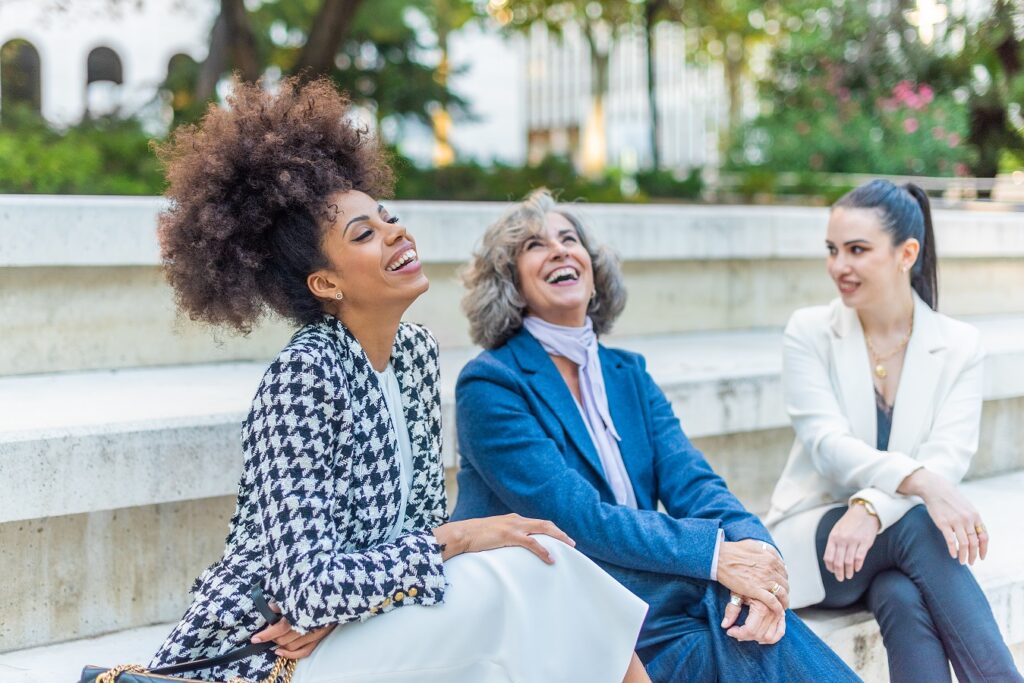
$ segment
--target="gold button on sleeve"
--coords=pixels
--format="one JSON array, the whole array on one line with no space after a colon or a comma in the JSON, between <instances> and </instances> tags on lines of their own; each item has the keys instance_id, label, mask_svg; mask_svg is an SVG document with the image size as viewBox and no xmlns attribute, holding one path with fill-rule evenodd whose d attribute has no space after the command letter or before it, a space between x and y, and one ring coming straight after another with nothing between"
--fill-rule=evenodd
<instances>
[{"instance_id":1,"label":"gold button on sleeve","mask_svg":"<svg viewBox=\"0 0 1024 683\"><path fill-rule=\"evenodd\" d=\"M416 587L411 587L408 591L409 598L410 597L415 597L418 593L418 591Z\"/></svg>"},{"instance_id":2,"label":"gold button on sleeve","mask_svg":"<svg viewBox=\"0 0 1024 683\"><path fill-rule=\"evenodd\" d=\"M397 602L403 601L406 596L404 592L400 591L399 591L394 595L394 600Z\"/></svg>"}]
</instances>

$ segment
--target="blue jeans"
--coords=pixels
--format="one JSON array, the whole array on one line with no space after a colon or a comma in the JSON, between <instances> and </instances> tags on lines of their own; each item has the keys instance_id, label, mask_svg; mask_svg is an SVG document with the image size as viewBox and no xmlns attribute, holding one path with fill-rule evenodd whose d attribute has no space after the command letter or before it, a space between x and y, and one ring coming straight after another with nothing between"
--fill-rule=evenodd
<instances>
[{"instance_id":1,"label":"blue jeans","mask_svg":"<svg viewBox=\"0 0 1024 683\"><path fill-rule=\"evenodd\" d=\"M695 619L680 614L679 619L688 621L688 627L672 638L647 647L640 647L637 652L653 683L799 683L841 683L861 681L833 651L828 648L793 612L787 612L787 632L776 645L762 645L752 642L740 642L726 635L720 624L729 595L729 591L716 583L708 582L699 610L704 613ZM740 621L745 620L745 607Z\"/></svg>"},{"instance_id":2,"label":"blue jeans","mask_svg":"<svg viewBox=\"0 0 1024 683\"><path fill-rule=\"evenodd\" d=\"M842 608L864 600L879 624L886 650L892 683L913 682L945 683L952 680L948 669L951 662L960 683L980 681L1023 681L1003 640L985 596L969 568L950 557L942 534L934 524L923 505L919 505L879 536L867 554L862 570L841 583L825 569L823 558L829 534L847 508L830 509L818 525L816 543L826 596L818 607Z\"/></svg>"}]
</instances>

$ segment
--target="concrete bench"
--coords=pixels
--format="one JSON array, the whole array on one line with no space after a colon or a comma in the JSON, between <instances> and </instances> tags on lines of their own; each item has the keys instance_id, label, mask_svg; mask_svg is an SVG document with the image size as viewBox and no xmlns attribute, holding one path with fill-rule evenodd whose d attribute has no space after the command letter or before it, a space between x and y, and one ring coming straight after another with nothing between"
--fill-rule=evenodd
<instances>
[{"instance_id":1,"label":"concrete bench","mask_svg":"<svg viewBox=\"0 0 1024 683\"><path fill-rule=\"evenodd\" d=\"M0 476L19 485L0 500L0 523L218 496L234 493L240 468L239 428L266 364L261 362L216 364L0 378ZM784 440L770 461L780 469L791 438L781 399L781 335L774 330L612 339L609 343L645 354L650 371L671 400L689 436L698 441L781 429ZM1024 398L1024 317L975 319L988 347L985 396L991 421L1010 422L1020 413L1005 416L1006 402ZM463 348L442 353L442 391L445 462L450 467L455 465L454 385L459 370L476 352ZM993 462L976 465L975 473L984 474L1024 467L1024 460L1012 440L1004 446L981 449ZM705 450L723 467L750 466L749 458L739 453L723 455L712 447ZM761 489L775 482L758 479L751 488ZM750 500L755 509L763 509L764 499ZM81 495L81 491L105 491L105 495Z\"/></svg>"},{"instance_id":2,"label":"concrete bench","mask_svg":"<svg viewBox=\"0 0 1024 683\"><path fill-rule=\"evenodd\" d=\"M1019 666L1024 668L1024 622L1019 618L1024 601L1024 546L1019 545L1018 493L1024 486L1024 471L967 483L964 489L982 513L993 539L989 557L973 568L987 595L1005 639L1011 646ZM83 664L145 663L170 631L173 623L164 623L65 643L0 654L0 679L6 683L47 683L75 680ZM798 613L867 683L880 683L888 680L886 657L877 625L869 613L856 609L837 611L805 609Z\"/></svg>"},{"instance_id":3,"label":"concrete bench","mask_svg":"<svg viewBox=\"0 0 1024 683\"><path fill-rule=\"evenodd\" d=\"M183 607L184 593L194 576L220 554L240 470L239 426L266 364L259 362L89 372L0 378L0 480L7 484L0 500L0 567L11 590L0 592L0 649L21 648L174 618ZM669 396L690 435L749 508L762 513L793 438L780 399L780 335L776 330L621 338L610 343L645 353L652 373ZM970 476L976 477L1023 469L1024 413L1024 317L977 319L990 351L986 367L985 438ZM474 351L457 349L442 354L442 392L446 463L454 466L453 386L459 370Z\"/></svg>"}]
</instances>

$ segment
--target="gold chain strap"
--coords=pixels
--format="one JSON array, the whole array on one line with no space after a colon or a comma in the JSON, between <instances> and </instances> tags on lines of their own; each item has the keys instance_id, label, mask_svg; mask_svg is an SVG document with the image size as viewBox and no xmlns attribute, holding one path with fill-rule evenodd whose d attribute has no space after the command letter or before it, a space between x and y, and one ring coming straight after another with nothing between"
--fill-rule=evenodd
<instances>
[{"instance_id":1,"label":"gold chain strap","mask_svg":"<svg viewBox=\"0 0 1024 683\"><path fill-rule=\"evenodd\" d=\"M117 683L117 679L121 674L126 672L133 673L146 673L145 668L139 665L129 664L131 665L120 665L98 675L96 679L96 683Z\"/></svg>"},{"instance_id":2,"label":"gold chain strap","mask_svg":"<svg viewBox=\"0 0 1024 683\"><path fill-rule=\"evenodd\" d=\"M282 657L278 657L268 676L259 683L291 683L298 660L293 660ZM119 676L123 673L147 674L147 670L140 665L130 664L117 666L102 673L97 676L95 683L116 683ZM228 683L251 683L239 677L229 679Z\"/></svg>"}]
</instances>

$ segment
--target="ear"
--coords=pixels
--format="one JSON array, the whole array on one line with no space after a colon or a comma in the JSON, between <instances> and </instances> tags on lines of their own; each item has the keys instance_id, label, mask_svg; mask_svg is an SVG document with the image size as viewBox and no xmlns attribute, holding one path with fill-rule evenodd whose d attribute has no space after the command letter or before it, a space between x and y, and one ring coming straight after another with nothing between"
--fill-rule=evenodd
<instances>
[{"instance_id":1,"label":"ear","mask_svg":"<svg viewBox=\"0 0 1024 683\"><path fill-rule=\"evenodd\" d=\"M918 258L920 251L920 242L915 238L909 238L900 246L899 253L899 260L901 269L909 270L912 269Z\"/></svg>"},{"instance_id":2,"label":"ear","mask_svg":"<svg viewBox=\"0 0 1024 683\"><path fill-rule=\"evenodd\" d=\"M343 294L337 274L326 270L319 270L310 274L307 278L307 285L312 294L319 299L334 300L338 298L336 294Z\"/></svg>"}]
</instances>

